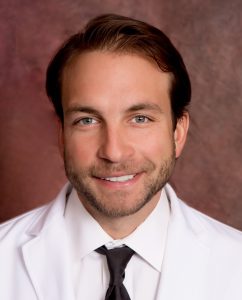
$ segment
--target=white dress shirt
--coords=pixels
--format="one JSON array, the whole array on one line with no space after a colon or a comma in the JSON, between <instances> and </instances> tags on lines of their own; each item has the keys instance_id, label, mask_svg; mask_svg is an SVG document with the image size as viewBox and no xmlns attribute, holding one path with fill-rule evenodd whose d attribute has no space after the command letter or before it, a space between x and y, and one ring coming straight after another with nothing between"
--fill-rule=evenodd
<instances>
[{"instance_id":1,"label":"white dress shirt","mask_svg":"<svg viewBox=\"0 0 242 300\"><path fill-rule=\"evenodd\" d=\"M170 214L170 209L169 202L163 189L160 200L155 208L142 224L137 227L135 231L125 238L121 240L113 240L102 228L99 224L87 211L83 206L74 188L69 197L65 213L65 218L69 240L71 260L73 262L72 269L74 290L77 300L104 300L109 282L109 272L105 256L94 251L104 244L108 248L117 247L124 244L135 251L125 270L125 275L124 284L132 300L149 300L156 299L157 289L161 274L168 225Z\"/></svg>"}]
</instances>

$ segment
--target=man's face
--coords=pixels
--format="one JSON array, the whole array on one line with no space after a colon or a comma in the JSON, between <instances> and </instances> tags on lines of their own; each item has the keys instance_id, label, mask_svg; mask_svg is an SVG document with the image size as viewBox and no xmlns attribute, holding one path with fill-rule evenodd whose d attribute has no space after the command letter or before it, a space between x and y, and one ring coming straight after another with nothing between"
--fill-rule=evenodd
<instances>
[{"instance_id":1,"label":"man's face","mask_svg":"<svg viewBox=\"0 0 242 300\"><path fill-rule=\"evenodd\" d=\"M171 77L149 61L137 55L95 51L82 54L64 71L62 93L64 117L64 123L62 135L66 173L70 181L76 189L83 204L90 212L97 213L109 218L120 217L134 214L139 211L147 209L147 203L157 203L160 191L169 178L175 163L175 158L179 156L184 143L186 127L182 122L178 122L177 130L173 131L169 93Z\"/></svg>"}]
</instances>

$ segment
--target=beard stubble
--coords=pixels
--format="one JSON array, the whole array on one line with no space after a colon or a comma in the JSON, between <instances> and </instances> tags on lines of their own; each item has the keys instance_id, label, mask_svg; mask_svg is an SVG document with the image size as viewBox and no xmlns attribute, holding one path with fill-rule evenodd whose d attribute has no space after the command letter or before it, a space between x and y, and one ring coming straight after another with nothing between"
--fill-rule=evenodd
<instances>
[{"instance_id":1,"label":"beard stubble","mask_svg":"<svg viewBox=\"0 0 242 300\"><path fill-rule=\"evenodd\" d=\"M76 169L71 161L70 157L65 150L64 157L65 170L68 179L76 190L80 200L83 203L84 207L90 206L97 211L106 217L110 218L114 218L128 216L134 214L143 208L162 189L169 179L175 164L176 159L175 156L175 146L173 145L172 154L167 158L162 160L160 165L158 167L150 160L146 158L143 164L137 168L137 164L131 161L126 163L114 164L103 161L98 164L92 166L86 170L76 170ZM114 174L116 172L122 172L126 174L135 174L143 172L146 177L142 189L138 191L132 206L126 208L125 202L129 196L129 192L120 189L109 195L108 200L106 195L102 195L101 191L98 193L92 186L91 182L95 177L98 178L106 177L110 174ZM158 168L158 172L154 171Z\"/></svg>"}]
</instances>

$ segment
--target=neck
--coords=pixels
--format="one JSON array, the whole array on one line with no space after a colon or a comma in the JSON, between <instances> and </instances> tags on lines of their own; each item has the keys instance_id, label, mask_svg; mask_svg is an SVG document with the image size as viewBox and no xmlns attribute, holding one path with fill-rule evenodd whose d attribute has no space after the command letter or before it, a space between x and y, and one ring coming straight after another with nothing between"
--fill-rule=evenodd
<instances>
[{"instance_id":1,"label":"neck","mask_svg":"<svg viewBox=\"0 0 242 300\"><path fill-rule=\"evenodd\" d=\"M160 193L156 194L148 203L137 212L131 215L119 217L111 217L104 215L91 206L84 205L87 210L96 220L107 234L111 236L114 240L124 238L131 234L137 227L145 221L145 220L155 208L158 202L160 197Z\"/></svg>"}]
</instances>

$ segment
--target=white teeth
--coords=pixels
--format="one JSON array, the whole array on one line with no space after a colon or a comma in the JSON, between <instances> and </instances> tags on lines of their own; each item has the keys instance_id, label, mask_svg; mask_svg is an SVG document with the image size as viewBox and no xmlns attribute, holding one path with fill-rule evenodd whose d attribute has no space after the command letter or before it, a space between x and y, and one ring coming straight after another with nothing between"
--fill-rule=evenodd
<instances>
[{"instance_id":1,"label":"white teeth","mask_svg":"<svg viewBox=\"0 0 242 300\"><path fill-rule=\"evenodd\" d=\"M124 175L126 176L114 177L108 177L102 178L102 179L113 182L124 182L132 179L135 175Z\"/></svg>"}]
</instances>

